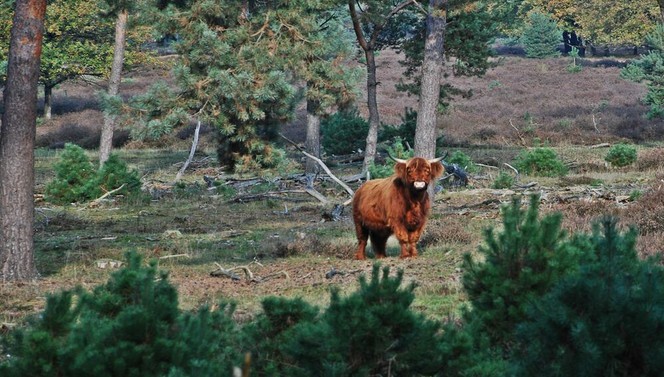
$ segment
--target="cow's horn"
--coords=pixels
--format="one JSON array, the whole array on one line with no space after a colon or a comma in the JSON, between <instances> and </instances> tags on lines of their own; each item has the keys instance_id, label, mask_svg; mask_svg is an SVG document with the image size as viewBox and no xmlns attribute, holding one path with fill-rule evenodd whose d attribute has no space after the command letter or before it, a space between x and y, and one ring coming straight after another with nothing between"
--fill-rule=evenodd
<instances>
[{"instance_id":1,"label":"cow's horn","mask_svg":"<svg viewBox=\"0 0 664 377\"><path fill-rule=\"evenodd\" d=\"M405 163L403 164L407 163L407 160L397 158L393 156L388 152L388 156L393 160L398 163Z\"/></svg>"},{"instance_id":2,"label":"cow's horn","mask_svg":"<svg viewBox=\"0 0 664 377\"><path fill-rule=\"evenodd\" d=\"M436 163L441 161L447 157L448 153L447 151L443 156L429 160L427 161L430 163Z\"/></svg>"}]
</instances>

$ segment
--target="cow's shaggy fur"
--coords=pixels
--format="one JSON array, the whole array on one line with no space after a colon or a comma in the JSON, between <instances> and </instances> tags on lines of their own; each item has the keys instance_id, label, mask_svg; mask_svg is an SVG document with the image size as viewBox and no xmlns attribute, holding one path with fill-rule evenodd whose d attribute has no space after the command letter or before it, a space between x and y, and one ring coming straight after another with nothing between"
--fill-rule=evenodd
<instances>
[{"instance_id":1,"label":"cow's shaggy fur","mask_svg":"<svg viewBox=\"0 0 664 377\"><path fill-rule=\"evenodd\" d=\"M444 169L439 159L429 160L418 157L407 160L399 160L395 166L395 173L387 178L367 181L356 192L353 199L353 214L358 242L356 259L366 259L365 252L368 239L370 239L377 258L384 258L386 254L386 242L390 235L394 234L401 246L401 258L413 257L417 256L416 246L427 220L431 205L427 189L430 184L441 175Z\"/></svg>"}]
</instances>

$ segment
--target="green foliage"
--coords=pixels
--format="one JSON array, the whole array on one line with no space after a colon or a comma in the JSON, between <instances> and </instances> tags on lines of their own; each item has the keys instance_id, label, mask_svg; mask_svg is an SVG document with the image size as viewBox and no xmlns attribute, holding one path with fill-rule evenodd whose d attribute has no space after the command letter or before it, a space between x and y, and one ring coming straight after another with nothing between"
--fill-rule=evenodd
<instances>
[{"instance_id":1,"label":"green foliage","mask_svg":"<svg viewBox=\"0 0 664 377\"><path fill-rule=\"evenodd\" d=\"M86 191L90 189L87 183L95 179L96 171L93 165L82 148L74 144L67 143L63 151L60 156L59 161L55 163L54 168L56 176L53 181L49 182L45 189L45 199L51 202L60 204L84 201L93 197L92 193Z\"/></svg>"},{"instance_id":2,"label":"green foliage","mask_svg":"<svg viewBox=\"0 0 664 377\"><path fill-rule=\"evenodd\" d=\"M150 376L225 375L240 358L232 346L237 343L237 331L232 317L233 306L226 306L214 311L204 308L195 313L179 313L176 289L169 282L165 273L158 274L154 262L145 267L136 253L128 253L126 267L113 274L107 283L88 293L81 288L49 297L43 314L31 327L15 331L16 340L7 351L13 356L0 365L0 373L4 376L51 376L55 375L78 376Z\"/></svg>"},{"instance_id":3,"label":"green foliage","mask_svg":"<svg viewBox=\"0 0 664 377\"><path fill-rule=\"evenodd\" d=\"M412 149L408 150L406 148L403 141L397 136L391 146L386 147L388 155L396 158L405 159L413 158L414 151ZM368 169L371 179L384 178L394 174L394 161L390 158L382 165L371 164Z\"/></svg>"},{"instance_id":4,"label":"green foliage","mask_svg":"<svg viewBox=\"0 0 664 377\"><path fill-rule=\"evenodd\" d=\"M463 285L469 299L472 310L466 313L466 320L473 323L472 329L477 332L478 340L483 336L487 336L493 346L507 347L512 341L515 328L525 317L527 305L547 293L558 280L576 270L584 255L581 248L568 240L566 234L561 228L561 215L557 213L538 218L539 197L532 196L528 210L522 210L520 200L515 198L510 205L503 208L503 229L497 234L492 227L485 231L485 244L479 247L479 251L483 258L475 259L469 254L465 255L463 263Z\"/></svg>"},{"instance_id":5,"label":"green foliage","mask_svg":"<svg viewBox=\"0 0 664 377\"><path fill-rule=\"evenodd\" d=\"M633 61L621 71L621 77L638 82L645 82L648 89L648 92L644 99L643 102L651 107L648 113L649 118L664 118L664 24L660 23L648 37L647 42L653 48L646 55L642 55L639 59Z\"/></svg>"},{"instance_id":6,"label":"green foliage","mask_svg":"<svg viewBox=\"0 0 664 377\"><path fill-rule=\"evenodd\" d=\"M360 116L356 108L343 110L321 120L320 131L321 129L321 144L326 153L334 155L341 155L354 153L364 148L369 128L368 122Z\"/></svg>"},{"instance_id":7,"label":"green foliage","mask_svg":"<svg viewBox=\"0 0 664 377\"><path fill-rule=\"evenodd\" d=\"M530 174L538 176L546 176L548 177L563 176L567 173L567 168L564 163L560 160L554 150L547 148L535 148L531 150L522 151L515 159L514 163L517 169L518 169L525 174Z\"/></svg>"},{"instance_id":8,"label":"green foliage","mask_svg":"<svg viewBox=\"0 0 664 377\"><path fill-rule=\"evenodd\" d=\"M474 173L479 170L472 160L470 156L466 154L461 151L457 150L452 153L447 159L446 157L446 162L450 164L455 164L459 166L469 173Z\"/></svg>"},{"instance_id":9,"label":"green foliage","mask_svg":"<svg viewBox=\"0 0 664 377\"><path fill-rule=\"evenodd\" d=\"M64 204L76 202L83 202L96 198L109 191L121 188L114 194L121 195L133 195L140 192L141 185L140 178L137 171L128 169L127 165L116 156L112 154L102 168L97 171L82 148L67 142L58 162L54 166L56 177L47 184L45 191L45 200L59 204Z\"/></svg>"},{"instance_id":10,"label":"green foliage","mask_svg":"<svg viewBox=\"0 0 664 377\"><path fill-rule=\"evenodd\" d=\"M634 228L623 234L618 232L615 219L606 218L602 222L602 233L596 225L588 241L595 257L592 261L581 265L579 273L567 277L556 284L552 290L528 308L526 321L519 328L518 339L521 343L517 357L520 376L658 376L664 366L664 335L661 330L664 325L664 288L661 283L664 278L664 271L660 264L639 259L635 250L637 232Z\"/></svg>"},{"instance_id":11,"label":"green foliage","mask_svg":"<svg viewBox=\"0 0 664 377\"><path fill-rule=\"evenodd\" d=\"M405 108L405 114L401 116L401 124L393 126L391 125L384 125L379 130L378 139L379 143L385 141L390 142L397 138L407 143L412 146L414 146L414 139L417 122L417 111L410 108Z\"/></svg>"},{"instance_id":12,"label":"green foliage","mask_svg":"<svg viewBox=\"0 0 664 377\"><path fill-rule=\"evenodd\" d=\"M114 17L104 17L100 12L100 3L96 0L53 0L48 2L48 6L46 11L40 70L40 83L52 87L70 79L84 75L103 76L110 72L114 40ZM143 49L142 43L147 39L146 33L137 33L130 30L125 58L125 65L131 65L149 61ZM13 14L11 1L3 1L0 5L0 31L7 27L7 33L0 32L0 61L6 60L10 34L8 29L12 24L11 18Z\"/></svg>"},{"instance_id":13,"label":"green foliage","mask_svg":"<svg viewBox=\"0 0 664 377\"><path fill-rule=\"evenodd\" d=\"M300 376L323 375L351 376L362 375L407 375L430 374L436 373L442 364L438 347L440 343L438 324L411 310L415 286L411 284L402 289L403 272L399 271L395 276L389 276L389 267L381 268L374 264L370 281L361 276L359 290L347 296L341 296L338 290L333 290L329 307L317 322L308 322L297 325L285 346L285 352L299 363L294 367L292 375Z\"/></svg>"},{"instance_id":14,"label":"green foliage","mask_svg":"<svg viewBox=\"0 0 664 377\"><path fill-rule=\"evenodd\" d=\"M179 40L174 45L180 59L175 66L176 96L154 98L147 111L136 111L143 124L164 132L182 120L182 114L196 117L216 130L218 135L218 159L221 165L232 171L237 167L246 170L254 165L272 168L280 157L270 155L276 151L271 144L278 135L279 126L293 117L296 105L304 98L316 104L314 112L321 113L333 105L344 106L351 102L354 96L353 81L356 77L349 65L343 64L351 50L341 42L348 40L340 21L333 17L334 3L327 1L297 1L253 2L195 0L183 3L161 2L158 27L163 34L178 34ZM306 90L299 90L304 82Z\"/></svg>"},{"instance_id":15,"label":"green foliage","mask_svg":"<svg viewBox=\"0 0 664 377\"><path fill-rule=\"evenodd\" d=\"M514 177L510 174L506 172L502 171L501 171L495 179L493 183L492 184L492 188L497 189L506 189L511 188L514 184Z\"/></svg>"},{"instance_id":16,"label":"green foliage","mask_svg":"<svg viewBox=\"0 0 664 377\"><path fill-rule=\"evenodd\" d=\"M608 162L613 166L618 167L622 167L630 165L637 161L637 151L635 147L630 145L624 144L616 144L610 148L604 160Z\"/></svg>"},{"instance_id":17,"label":"green foliage","mask_svg":"<svg viewBox=\"0 0 664 377\"><path fill-rule=\"evenodd\" d=\"M447 15L447 26L445 30L445 56L453 56L455 60L453 75L458 76L482 76L492 65L488 58L494 55L489 44L495 37L496 26L494 14L484 3L476 2L471 6L463 2L450 2ZM419 95L421 82L421 69L424 53L424 45L422 41L426 39L426 19L420 15L417 22L412 22L415 27L409 34L409 38L405 39L400 48L404 51L405 59L400 62L406 68L404 76L406 80L397 83L397 89L415 95ZM473 93L448 84L442 84L440 90L439 108L445 110L454 96L470 97Z\"/></svg>"},{"instance_id":18,"label":"green foliage","mask_svg":"<svg viewBox=\"0 0 664 377\"><path fill-rule=\"evenodd\" d=\"M532 58L542 58L559 56L559 52L557 48L560 41L560 32L552 15L535 12L529 14L528 22L524 30L520 40L523 45L526 52L526 56Z\"/></svg>"},{"instance_id":19,"label":"green foliage","mask_svg":"<svg viewBox=\"0 0 664 377\"><path fill-rule=\"evenodd\" d=\"M97 189L98 195L123 187L114 193L118 195L133 195L140 191L141 183L138 171L129 169L126 163L120 159L117 155L111 154L108 159L92 180L88 182L89 192L93 192Z\"/></svg>"},{"instance_id":20,"label":"green foliage","mask_svg":"<svg viewBox=\"0 0 664 377\"><path fill-rule=\"evenodd\" d=\"M579 51L577 47L572 47L570 52L568 56L572 58L570 63L566 68L567 71L571 73L577 73L582 71L583 67L579 64L578 65L577 60L579 56Z\"/></svg>"},{"instance_id":21,"label":"green foliage","mask_svg":"<svg viewBox=\"0 0 664 377\"><path fill-rule=\"evenodd\" d=\"M298 298L291 299L287 298L269 297L262 301L263 312L252 322L244 327L244 347L252 356L252 372L260 376L286 375L297 361L292 359L285 351L284 345L293 340L296 326L306 323L310 325L318 320L319 309Z\"/></svg>"}]
</instances>

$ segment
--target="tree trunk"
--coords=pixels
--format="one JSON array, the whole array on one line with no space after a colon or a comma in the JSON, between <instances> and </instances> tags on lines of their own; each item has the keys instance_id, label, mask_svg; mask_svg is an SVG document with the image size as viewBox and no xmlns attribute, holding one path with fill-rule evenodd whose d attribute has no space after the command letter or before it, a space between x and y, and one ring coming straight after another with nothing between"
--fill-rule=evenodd
<instances>
[{"instance_id":1,"label":"tree trunk","mask_svg":"<svg viewBox=\"0 0 664 377\"><path fill-rule=\"evenodd\" d=\"M118 95L121 78L124 56L126 33L127 27L128 11L124 9L118 13L115 28L115 40L113 60L108 88L108 97L114 97ZM108 108L104 113L104 121L101 132L99 152L99 160L100 168L107 161L110 155L112 148L113 135L116 121L116 115L111 113Z\"/></svg>"},{"instance_id":2,"label":"tree trunk","mask_svg":"<svg viewBox=\"0 0 664 377\"><path fill-rule=\"evenodd\" d=\"M305 148L308 153L320 159L320 116L318 115L319 107L318 101L308 100L307 103L307 117L306 140ZM307 158L305 166L305 174L310 174L315 175L320 171L319 166L313 159Z\"/></svg>"},{"instance_id":3,"label":"tree trunk","mask_svg":"<svg viewBox=\"0 0 664 377\"><path fill-rule=\"evenodd\" d=\"M16 6L11 32L6 85L4 92L4 112L0 129L0 281L32 279L38 275L34 261L34 244L33 240L34 222L34 149L36 129L38 83L46 0L18 0Z\"/></svg>"},{"instance_id":4,"label":"tree trunk","mask_svg":"<svg viewBox=\"0 0 664 377\"><path fill-rule=\"evenodd\" d=\"M424 54L422 69L421 91L419 101L419 106L414 143L415 155L429 159L434 157L436 152L437 124L437 111L440 94L441 73L444 56L444 43L446 24L446 10L447 0L429 0L429 13L426 20L426 34ZM430 194L433 194L434 185L430 185Z\"/></svg>"},{"instance_id":5,"label":"tree trunk","mask_svg":"<svg viewBox=\"0 0 664 377\"><path fill-rule=\"evenodd\" d=\"M49 84L44 84L44 102L43 115L44 119L51 119L52 117L52 98L53 86Z\"/></svg>"},{"instance_id":6,"label":"tree trunk","mask_svg":"<svg viewBox=\"0 0 664 377\"><path fill-rule=\"evenodd\" d=\"M369 130L366 141L365 154L363 164L363 172L367 172L369 167L374 161L376 153L379 122L379 116L377 100L377 85L376 70L375 53L373 49L364 50L367 62L367 103L369 115Z\"/></svg>"},{"instance_id":7,"label":"tree trunk","mask_svg":"<svg viewBox=\"0 0 664 377\"><path fill-rule=\"evenodd\" d=\"M664 23L664 0L658 0L658 3L660 11L660 22Z\"/></svg>"}]
</instances>

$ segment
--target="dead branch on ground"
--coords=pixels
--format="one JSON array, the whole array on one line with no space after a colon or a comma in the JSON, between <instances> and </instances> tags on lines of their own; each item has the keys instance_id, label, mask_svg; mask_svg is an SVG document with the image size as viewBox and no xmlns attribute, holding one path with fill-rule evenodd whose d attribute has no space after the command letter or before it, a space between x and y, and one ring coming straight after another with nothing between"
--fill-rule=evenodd
<instances>
[{"instance_id":1,"label":"dead branch on ground","mask_svg":"<svg viewBox=\"0 0 664 377\"><path fill-rule=\"evenodd\" d=\"M119 191L124 188L125 184L123 184L117 188L107 192L100 197L92 201L87 205L90 207L94 207L98 205L103 200L109 196Z\"/></svg>"},{"instance_id":2,"label":"dead branch on ground","mask_svg":"<svg viewBox=\"0 0 664 377\"><path fill-rule=\"evenodd\" d=\"M293 141L289 139L282 134L279 135L293 145L302 153L309 158L312 159L320 165L330 177L348 192L352 196L354 195L354 191L342 181L333 174L323 161L316 157L303 150Z\"/></svg>"}]
</instances>

